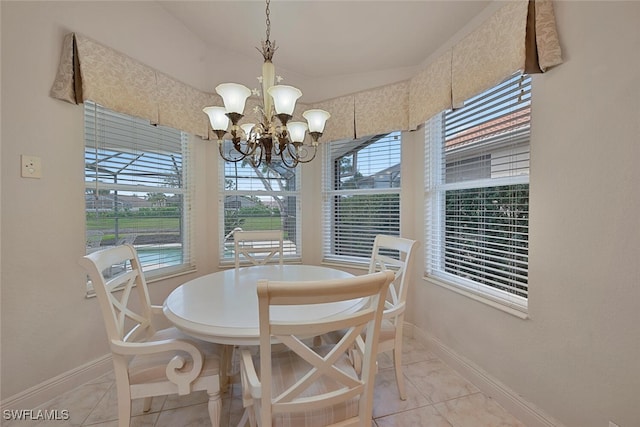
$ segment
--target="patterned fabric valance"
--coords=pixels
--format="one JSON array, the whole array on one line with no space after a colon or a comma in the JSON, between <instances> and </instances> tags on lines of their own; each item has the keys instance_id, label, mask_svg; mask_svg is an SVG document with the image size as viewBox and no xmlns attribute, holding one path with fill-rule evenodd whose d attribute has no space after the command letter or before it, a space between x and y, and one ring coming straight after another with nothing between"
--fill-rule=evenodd
<instances>
[{"instance_id":1,"label":"patterned fabric valance","mask_svg":"<svg viewBox=\"0 0 640 427\"><path fill-rule=\"evenodd\" d=\"M323 108L332 112L332 117L327 124L329 131L324 141L357 137L395 130L414 130L432 116L447 109L460 107L465 100L493 86L519 70L530 74L543 72L563 62L551 0L513 0L506 3L490 18L451 49L444 53L407 82L394 83L383 87L314 104L314 108ZM340 113L340 123L335 122ZM350 121L353 117L353 128Z\"/></svg>"},{"instance_id":2,"label":"patterned fabric valance","mask_svg":"<svg viewBox=\"0 0 640 427\"><path fill-rule=\"evenodd\" d=\"M311 104L310 107L314 109L322 109L330 112L331 118L327 121L324 133L323 132L322 141L326 142L344 139L350 139L355 138L355 107L354 109L355 100L353 95L349 95L317 103Z\"/></svg>"},{"instance_id":3,"label":"patterned fabric valance","mask_svg":"<svg viewBox=\"0 0 640 427\"><path fill-rule=\"evenodd\" d=\"M461 107L465 100L497 84L518 70L531 74L543 72L550 67L562 63L560 48L556 31L552 5L550 0L508 2L483 24L454 47L451 70L452 74L452 102L454 108Z\"/></svg>"},{"instance_id":4,"label":"patterned fabric valance","mask_svg":"<svg viewBox=\"0 0 640 427\"><path fill-rule=\"evenodd\" d=\"M114 111L146 119L153 123L180 129L195 135L207 137L208 121L201 109L214 102L214 95L199 91L149 67L115 50L100 44L82 35L72 33L65 36L58 72L50 93L52 97L76 104L90 100Z\"/></svg>"},{"instance_id":5,"label":"patterned fabric valance","mask_svg":"<svg viewBox=\"0 0 640 427\"><path fill-rule=\"evenodd\" d=\"M359 137L408 129L409 109L409 82L405 81L398 83L389 85L355 94L355 125L356 137Z\"/></svg>"},{"instance_id":6,"label":"patterned fabric valance","mask_svg":"<svg viewBox=\"0 0 640 427\"><path fill-rule=\"evenodd\" d=\"M452 103L451 80L451 64L452 52L448 51L411 79L409 91L409 129L412 130L417 128L421 124L425 123L429 118L442 111L451 108Z\"/></svg>"},{"instance_id":7,"label":"patterned fabric valance","mask_svg":"<svg viewBox=\"0 0 640 427\"><path fill-rule=\"evenodd\" d=\"M500 82L518 70L530 73L542 72L562 62L553 9L552 0L514 0L508 2L476 29L409 80L333 99L296 107L295 120L301 120L300 113L304 108L323 108L331 113L322 141L352 138L398 130L412 130L440 111L461 106L465 100ZM207 139L213 136L206 115L201 111L207 105L223 105L218 95L197 90L127 56L81 35L72 33L65 37L58 73L51 91L52 97L75 103L91 100L115 111L147 119L151 122L179 129ZM252 108L260 104L258 99L250 98L247 102L247 113L242 122L255 122L259 119Z\"/></svg>"}]
</instances>

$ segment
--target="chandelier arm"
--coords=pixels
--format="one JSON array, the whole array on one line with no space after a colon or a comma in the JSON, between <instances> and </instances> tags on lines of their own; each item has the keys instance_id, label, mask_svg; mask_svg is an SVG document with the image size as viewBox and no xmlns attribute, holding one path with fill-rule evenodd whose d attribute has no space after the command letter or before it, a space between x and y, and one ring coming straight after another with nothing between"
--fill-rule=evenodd
<instances>
[{"instance_id":1,"label":"chandelier arm","mask_svg":"<svg viewBox=\"0 0 640 427\"><path fill-rule=\"evenodd\" d=\"M317 154L317 150L318 146L317 145L313 145L314 150L312 155L311 158L306 158L301 157L296 153L291 152L291 145L293 145L294 144L290 144L288 148L289 149L289 153L291 157L296 159L296 163L308 163L312 161L316 156ZM302 148L303 146L306 151L306 147L301 145Z\"/></svg>"},{"instance_id":2,"label":"chandelier arm","mask_svg":"<svg viewBox=\"0 0 640 427\"><path fill-rule=\"evenodd\" d=\"M287 162L287 161L284 154L285 150L282 150L279 154L283 164L286 167L292 169L296 167L299 161L300 160L296 157L292 156L289 157L293 160L292 161L291 163ZM288 149L287 152L289 151Z\"/></svg>"},{"instance_id":3,"label":"chandelier arm","mask_svg":"<svg viewBox=\"0 0 640 427\"><path fill-rule=\"evenodd\" d=\"M220 155L225 161L230 162L236 163L241 161L245 159L247 155L242 155L241 157L237 158L232 158L225 156L223 147L223 143L218 145L219 149L219 153Z\"/></svg>"},{"instance_id":4,"label":"chandelier arm","mask_svg":"<svg viewBox=\"0 0 640 427\"><path fill-rule=\"evenodd\" d=\"M234 147L234 149L243 155L243 157L251 156L256 150L256 147L259 145L255 142L252 142L248 140L247 141L247 151L242 150L240 142L241 142L240 138L235 138L232 140Z\"/></svg>"},{"instance_id":5,"label":"chandelier arm","mask_svg":"<svg viewBox=\"0 0 640 427\"><path fill-rule=\"evenodd\" d=\"M259 154L259 155L252 154L249 158L249 161L253 167L258 168L262 163L262 149L260 149Z\"/></svg>"},{"instance_id":6,"label":"chandelier arm","mask_svg":"<svg viewBox=\"0 0 640 427\"><path fill-rule=\"evenodd\" d=\"M276 135L276 138L278 143L274 145L274 152L278 155L282 156L284 151L285 151L285 148L289 149L289 148L292 144L286 136L282 135L280 136Z\"/></svg>"}]
</instances>

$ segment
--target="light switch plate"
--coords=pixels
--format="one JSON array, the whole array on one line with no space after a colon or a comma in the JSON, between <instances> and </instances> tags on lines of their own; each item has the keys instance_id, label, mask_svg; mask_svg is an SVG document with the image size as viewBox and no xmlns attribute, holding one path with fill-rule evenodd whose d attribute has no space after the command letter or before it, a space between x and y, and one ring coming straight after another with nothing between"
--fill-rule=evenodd
<instances>
[{"instance_id":1,"label":"light switch plate","mask_svg":"<svg viewBox=\"0 0 640 427\"><path fill-rule=\"evenodd\" d=\"M25 155L21 155L21 176L25 178L41 178L42 176L41 158L36 156Z\"/></svg>"}]
</instances>

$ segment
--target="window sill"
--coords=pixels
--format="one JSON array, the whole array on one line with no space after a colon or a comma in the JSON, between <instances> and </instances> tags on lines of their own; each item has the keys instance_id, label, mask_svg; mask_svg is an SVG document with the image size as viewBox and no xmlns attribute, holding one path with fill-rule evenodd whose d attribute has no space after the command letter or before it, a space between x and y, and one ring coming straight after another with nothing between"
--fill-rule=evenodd
<instances>
[{"instance_id":1,"label":"window sill","mask_svg":"<svg viewBox=\"0 0 640 427\"><path fill-rule=\"evenodd\" d=\"M525 307L516 306L504 301L500 301L464 288L460 286L454 285L430 276L424 276L423 280L428 283L436 285L464 296L502 311L516 317L524 320L529 319L529 317Z\"/></svg>"}]
</instances>

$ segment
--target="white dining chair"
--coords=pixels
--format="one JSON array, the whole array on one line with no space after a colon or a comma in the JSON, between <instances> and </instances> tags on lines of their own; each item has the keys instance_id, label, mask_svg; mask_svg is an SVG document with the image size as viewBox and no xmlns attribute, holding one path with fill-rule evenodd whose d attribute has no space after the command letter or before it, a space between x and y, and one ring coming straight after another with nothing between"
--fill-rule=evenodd
<instances>
[{"instance_id":1,"label":"white dining chair","mask_svg":"<svg viewBox=\"0 0 640 427\"><path fill-rule=\"evenodd\" d=\"M419 245L417 241L395 236L377 235L374 241L369 268L369 273L387 270L394 271L394 279L390 286L385 302L382 325L379 340L378 353L393 351L393 360L398 391L401 399L406 401L406 395L402 365L402 349L404 316L408 289L411 281L407 272L412 264L414 249Z\"/></svg>"},{"instance_id":2,"label":"white dining chair","mask_svg":"<svg viewBox=\"0 0 640 427\"><path fill-rule=\"evenodd\" d=\"M136 251L131 245L121 245L94 252L83 257L79 262L88 273L103 315L114 365L117 392L119 427L128 427L131 421L131 399L144 398L144 412L150 411L152 397L173 394L183 395L203 390L209 394L208 411L213 427L219 426L221 409L219 372L220 368L219 346L190 338L174 328L157 330L153 323L154 314L162 316L162 307L151 305L147 286ZM130 298L135 289L138 298ZM125 268L112 269L115 264Z\"/></svg>"},{"instance_id":3,"label":"white dining chair","mask_svg":"<svg viewBox=\"0 0 640 427\"><path fill-rule=\"evenodd\" d=\"M241 356L241 375L243 403L246 409L244 420L248 419L250 426L324 426L371 425L376 356L379 332L384 304L384 297L393 278L393 273L387 271L350 278L325 281L287 282L259 281L257 286L260 327L260 344L258 357L245 348ZM286 310L303 310L314 305L359 299L371 301L361 304L358 310L303 322L293 323L286 320ZM333 344L314 347L307 338L337 330L344 331L341 339ZM287 349L272 352L272 346L275 342ZM361 356L354 358L354 351Z\"/></svg>"},{"instance_id":4,"label":"white dining chair","mask_svg":"<svg viewBox=\"0 0 640 427\"><path fill-rule=\"evenodd\" d=\"M273 259L277 257L279 264L283 264L284 251L283 246L283 230L277 230L241 231L239 230L234 232L235 268L239 268L242 255L253 265L264 265Z\"/></svg>"}]
</instances>

